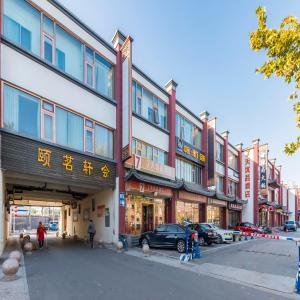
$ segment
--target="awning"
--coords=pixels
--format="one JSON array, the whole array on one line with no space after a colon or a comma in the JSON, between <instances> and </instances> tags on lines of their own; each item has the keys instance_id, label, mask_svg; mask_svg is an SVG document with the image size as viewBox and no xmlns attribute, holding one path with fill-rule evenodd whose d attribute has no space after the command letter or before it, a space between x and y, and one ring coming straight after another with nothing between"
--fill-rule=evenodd
<instances>
[{"instance_id":1,"label":"awning","mask_svg":"<svg viewBox=\"0 0 300 300\"><path fill-rule=\"evenodd\" d=\"M220 200L225 200L223 201L231 202L235 201L235 198L234 197L230 197L223 194L219 193L216 192L216 198Z\"/></svg>"},{"instance_id":2,"label":"awning","mask_svg":"<svg viewBox=\"0 0 300 300\"><path fill-rule=\"evenodd\" d=\"M183 189L189 192L190 192L202 195L209 197L213 197L215 195L215 191L212 191L204 188L200 185L188 182L182 181L181 180L182 184L181 189Z\"/></svg>"},{"instance_id":3,"label":"awning","mask_svg":"<svg viewBox=\"0 0 300 300\"><path fill-rule=\"evenodd\" d=\"M157 185L164 186L176 189L178 189L182 186L182 182L175 181L171 180L163 179L155 176L147 175L141 172L139 172L135 170L130 170L126 176L125 175L125 180L127 181L131 179L135 179L144 182Z\"/></svg>"}]
</instances>

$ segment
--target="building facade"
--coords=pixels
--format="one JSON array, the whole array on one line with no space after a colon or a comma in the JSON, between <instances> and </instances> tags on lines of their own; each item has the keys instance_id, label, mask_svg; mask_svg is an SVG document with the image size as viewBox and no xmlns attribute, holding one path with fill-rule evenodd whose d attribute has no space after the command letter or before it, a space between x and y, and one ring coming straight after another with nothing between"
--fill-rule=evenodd
<instances>
[{"instance_id":1,"label":"building facade","mask_svg":"<svg viewBox=\"0 0 300 300\"><path fill-rule=\"evenodd\" d=\"M110 45L55 0L0 0L1 10L0 18L1 28L0 52L1 92L0 140L1 152L0 193L0 252L4 245L8 229L10 205L30 205L57 202L61 207L61 232L85 238L88 220L93 219L97 228L96 238L108 242L116 242L121 234L136 236L165 222L178 223L188 220L195 222L213 222L224 228L233 228L238 222L245 221L275 226L287 219L299 217L295 192L281 184L281 168L268 158L268 147L255 141L250 148L242 149L242 144L234 146L230 143L228 132L219 134L216 129L216 119L210 119L207 111L197 115L182 104L176 97L177 82L170 79L163 88L135 65L132 58L133 39L117 30Z\"/></svg>"}]
</instances>

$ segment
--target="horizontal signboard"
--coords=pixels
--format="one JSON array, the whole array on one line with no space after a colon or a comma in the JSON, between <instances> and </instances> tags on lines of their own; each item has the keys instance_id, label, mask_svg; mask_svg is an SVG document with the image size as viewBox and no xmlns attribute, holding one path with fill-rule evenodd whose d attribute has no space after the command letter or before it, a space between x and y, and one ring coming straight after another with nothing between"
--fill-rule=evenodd
<instances>
[{"instance_id":1,"label":"horizontal signboard","mask_svg":"<svg viewBox=\"0 0 300 300\"><path fill-rule=\"evenodd\" d=\"M27 175L35 175L43 177L45 181L48 178L54 179L63 184L72 183L76 183L83 185L93 186L93 188L104 186L115 186L116 168L114 163L99 158L86 155L77 152L41 142L31 139L4 132L1 132L1 156L2 168L6 170Z\"/></svg>"}]
</instances>

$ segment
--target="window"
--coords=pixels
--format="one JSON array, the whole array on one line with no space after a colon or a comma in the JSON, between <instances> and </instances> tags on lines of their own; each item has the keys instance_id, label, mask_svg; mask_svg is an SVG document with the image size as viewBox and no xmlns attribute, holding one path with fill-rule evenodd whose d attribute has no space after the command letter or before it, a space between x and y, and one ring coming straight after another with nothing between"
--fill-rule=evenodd
<instances>
[{"instance_id":1,"label":"window","mask_svg":"<svg viewBox=\"0 0 300 300\"><path fill-rule=\"evenodd\" d=\"M194 146L199 149L201 149L201 139L202 139L201 135L201 131L200 129L185 118L179 114L177 112L176 117L176 136L182 139L189 144Z\"/></svg>"},{"instance_id":2,"label":"window","mask_svg":"<svg viewBox=\"0 0 300 300\"><path fill-rule=\"evenodd\" d=\"M228 161L229 167L235 170L237 170L238 166L237 165L238 160L236 155L233 152L229 151L228 154Z\"/></svg>"},{"instance_id":3,"label":"window","mask_svg":"<svg viewBox=\"0 0 300 300\"><path fill-rule=\"evenodd\" d=\"M83 46L80 41L79 41L74 37L61 28L60 26L56 25L56 66L61 70L81 81L83 81Z\"/></svg>"},{"instance_id":4,"label":"window","mask_svg":"<svg viewBox=\"0 0 300 300\"><path fill-rule=\"evenodd\" d=\"M201 185L202 181L202 167L182 159L176 158L176 176L178 179L182 179L188 182L196 183Z\"/></svg>"},{"instance_id":5,"label":"window","mask_svg":"<svg viewBox=\"0 0 300 300\"><path fill-rule=\"evenodd\" d=\"M53 37L54 33L54 22L46 16L44 14L43 17L43 30L44 32L52 37Z\"/></svg>"},{"instance_id":6,"label":"window","mask_svg":"<svg viewBox=\"0 0 300 300\"><path fill-rule=\"evenodd\" d=\"M228 194L232 196L236 196L237 194L237 183L233 181L229 180L228 185Z\"/></svg>"},{"instance_id":7,"label":"window","mask_svg":"<svg viewBox=\"0 0 300 300\"><path fill-rule=\"evenodd\" d=\"M224 160L224 146L221 144L217 142L216 147L216 158L218 161L223 162Z\"/></svg>"},{"instance_id":8,"label":"window","mask_svg":"<svg viewBox=\"0 0 300 300\"><path fill-rule=\"evenodd\" d=\"M47 62L52 64L53 62L53 40L48 37L45 34L44 36L44 58Z\"/></svg>"},{"instance_id":9,"label":"window","mask_svg":"<svg viewBox=\"0 0 300 300\"><path fill-rule=\"evenodd\" d=\"M4 128L23 134L33 137L40 138L40 101L39 99L28 94L18 90L5 84L4 87Z\"/></svg>"},{"instance_id":10,"label":"window","mask_svg":"<svg viewBox=\"0 0 300 300\"><path fill-rule=\"evenodd\" d=\"M167 104L151 93L151 92L144 88L139 84L134 81L132 83L132 111L146 119L150 122L155 124L163 129L167 129Z\"/></svg>"},{"instance_id":11,"label":"window","mask_svg":"<svg viewBox=\"0 0 300 300\"><path fill-rule=\"evenodd\" d=\"M167 165L167 152L161 150L148 144L142 142L135 139L133 139L132 142L132 153L146 158L150 160L152 160L163 165Z\"/></svg>"},{"instance_id":12,"label":"window","mask_svg":"<svg viewBox=\"0 0 300 300\"><path fill-rule=\"evenodd\" d=\"M94 79L93 81L94 74L93 76L94 70L94 51L87 47L85 47L85 54L86 78L86 82L89 86L93 87L93 86Z\"/></svg>"},{"instance_id":13,"label":"window","mask_svg":"<svg viewBox=\"0 0 300 300\"><path fill-rule=\"evenodd\" d=\"M40 21L41 15L39 11L34 8L29 4L25 1L13 0L4 0L4 24L3 28L4 32L4 36L19 46L30 52L32 52L37 55L40 55Z\"/></svg>"},{"instance_id":14,"label":"window","mask_svg":"<svg viewBox=\"0 0 300 300\"><path fill-rule=\"evenodd\" d=\"M95 54L95 86L96 90L100 92L102 94L110 98L113 98L114 82L114 70L113 66L96 53Z\"/></svg>"},{"instance_id":15,"label":"window","mask_svg":"<svg viewBox=\"0 0 300 300\"><path fill-rule=\"evenodd\" d=\"M42 137L46 140L53 142L54 142L54 105L48 102L44 101L43 102L42 108L43 128L43 132Z\"/></svg>"},{"instance_id":16,"label":"window","mask_svg":"<svg viewBox=\"0 0 300 300\"><path fill-rule=\"evenodd\" d=\"M113 132L110 130L106 128L96 124L95 127L95 153L102 156L107 157L112 159L113 157Z\"/></svg>"},{"instance_id":17,"label":"window","mask_svg":"<svg viewBox=\"0 0 300 300\"><path fill-rule=\"evenodd\" d=\"M217 192L222 193L224 193L224 178L221 176L217 176L216 183L216 188Z\"/></svg>"},{"instance_id":18,"label":"window","mask_svg":"<svg viewBox=\"0 0 300 300\"><path fill-rule=\"evenodd\" d=\"M174 225L168 225L167 228L167 232L170 233L177 233L178 231L178 226Z\"/></svg>"},{"instance_id":19,"label":"window","mask_svg":"<svg viewBox=\"0 0 300 300\"><path fill-rule=\"evenodd\" d=\"M194 223L198 223L199 221L199 204L197 203L190 203L177 200L176 203L176 222L178 223L182 223L187 220L188 220Z\"/></svg>"},{"instance_id":20,"label":"window","mask_svg":"<svg viewBox=\"0 0 300 300\"><path fill-rule=\"evenodd\" d=\"M75 114L65 110L58 107L56 109L56 142L61 145L70 147L79 150L83 151L83 143L84 139L83 134L84 134L83 125L83 118Z\"/></svg>"},{"instance_id":21,"label":"window","mask_svg":"<svg viewBox=\"0 0 300 300\"><path fill-rule=\"evenodd\" d=\"M92 153L94 152L94 125L93 121L86 119L85 120L85 151Z\"/></svg>"}]
</instances>

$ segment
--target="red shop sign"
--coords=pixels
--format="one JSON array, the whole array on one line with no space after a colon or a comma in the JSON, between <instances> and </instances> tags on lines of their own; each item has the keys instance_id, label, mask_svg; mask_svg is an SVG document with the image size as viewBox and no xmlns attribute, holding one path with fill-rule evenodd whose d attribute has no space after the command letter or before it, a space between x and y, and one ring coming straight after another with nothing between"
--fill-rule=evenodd
<instances>
[{"instance_id":1,"label":"red shop sign","mask_svg":"<svg viewBox=\"0 0 300 300\"><path fill-rule=\"evenodd\" d=\"M243 206L242 204L229 203L229 209L238 210L242 210Z\"/></svg>"}]
</instances>

